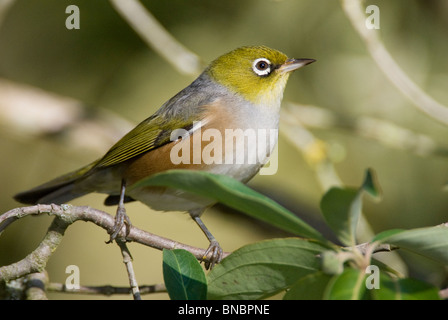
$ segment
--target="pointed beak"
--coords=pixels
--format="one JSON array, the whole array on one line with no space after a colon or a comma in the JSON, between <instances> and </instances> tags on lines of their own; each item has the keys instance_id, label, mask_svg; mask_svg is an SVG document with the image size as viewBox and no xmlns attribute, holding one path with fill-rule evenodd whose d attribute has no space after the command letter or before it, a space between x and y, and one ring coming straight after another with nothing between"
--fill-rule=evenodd
<instances>
[{"instance_id":1,"label":"pointed beak","mask_svg":"<svg viewBox=\"0 0 448 320\"><path fill-rule=\"evenodd\" d=\"M279 67L278 70L281 73L288 73L295 70L307 65L316 61L315 59L287 59L286 62Z\"/></svg>"}]
</instances>

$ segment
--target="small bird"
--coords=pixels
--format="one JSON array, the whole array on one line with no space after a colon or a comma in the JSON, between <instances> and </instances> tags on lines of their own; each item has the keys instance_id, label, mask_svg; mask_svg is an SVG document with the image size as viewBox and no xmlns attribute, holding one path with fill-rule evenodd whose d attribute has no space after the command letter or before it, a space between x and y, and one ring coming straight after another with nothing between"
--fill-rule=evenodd
<instances>
[{"instance_id":1,"label":"small bird","mask_svg":"<svg viewBox=\"0 0 448 320\"><path fill-rule=\"evenodd\" d=\"M248 182L268 160L277 140L280 106L287 80L291 72L315 61L314 59L289 59L285 54L265 46L245 46L234 50L217 58L189 85L166 102L151 116L143 121L111 147L103 157L81 168L14 196L17 201L26 204L61 204L89 193L95 192L108 194L105 205L118 205L114 227L110 236L110 242L114 241L125 225L128 233L131 225L124 206L126 202L137 200L156 210L165 211L187 211L208 238L210 244L204 255L204 259L210 254L206 267L211 268L222 259L222 248L201 220L201 213L214 204L212 200L193 195L179 190L155 187L127 188L143 178L171 169L201 170L230 176L244 183ZM227 139L217 139L220 133L224 138L228 132L247 134L251 129L258 137L257 143L244 143L244 138L237 143L229 143L239 139L234 135ZM265 136L272 132L276 132L270 140ZM244 161L237 161L239 156L244 154Z\"/></svg>"}]
</instances>

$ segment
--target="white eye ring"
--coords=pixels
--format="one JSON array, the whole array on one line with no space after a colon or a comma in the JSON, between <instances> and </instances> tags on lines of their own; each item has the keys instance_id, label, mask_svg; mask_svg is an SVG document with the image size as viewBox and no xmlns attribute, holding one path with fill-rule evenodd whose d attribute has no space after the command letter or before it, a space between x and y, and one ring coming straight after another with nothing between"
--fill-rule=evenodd
<instances>
[{"instance_id":1,"label":"white eye ring","mask_svg":"<svg viewBox=\"0 0 448 320\"><path fill-rule=\"evenodd\" d=\"M264 58L260 58L253 61L252 68L253 70L257 75L262 76L268 75L271 71L271 63L268 59Z\"/></svg>"}]
</instances>

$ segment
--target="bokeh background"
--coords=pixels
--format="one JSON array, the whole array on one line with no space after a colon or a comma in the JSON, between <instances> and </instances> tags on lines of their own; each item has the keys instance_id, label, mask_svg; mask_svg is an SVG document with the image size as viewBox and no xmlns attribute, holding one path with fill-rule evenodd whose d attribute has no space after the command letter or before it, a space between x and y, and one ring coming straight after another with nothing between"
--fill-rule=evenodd
<instances>
[{"instance_id":1,"label":"bokeh background","mask_svg":"<svg viewBox=\"0 0 448 320\"><path fill-rule=\"evenodd\" d=\"M448 194L443 189L448 180L448 127L418 110L388 79L378 67L344 12L339 1L287 0L206 1L194 0L142 0L144 5L172 36L207 63L222 54L242 45L263 44L277 49L294 58L313 58L318 61L291 76L284 95L285 110L294 111L293 103L307 118L302 128L321 144L342 184L348 186L360 186L366 168L374 168L383 193L381 202L365 201L364 213L374 232L395 228L412 228L435 225L448 221ZM81 166L99 157L130 128L156 111L165 101L191 82L195 76L180 73L141 39L108 1L73 0L3 1L0 25L0 211L5 212L20 205L11 198L14 194ZM380 30L375 30L397 63L416 84L441 104L448 105L448 2L444 0L363 1L363 8L372 3L380 7ZM302 137L282 134L279 143L279 170L274 176L256 176L249 185L273 198L325 232L318 203L325 191L319 179L313 156L305 153L291 142ZM108 237L105 231L89 223L77 222L69 228L63 242L48 263L49 281L65 283L65 266L78 265L81 271L81 284L127 286L127 277L118 246L104 244ZM227 252L249 243L286 234L218 205L204 215L204 221ZM126 207L133 224L154 233L203 248L208 245L202 233L186 214L154 212L137 202ZM18 261L36 247L51 222L51 216L23 218L7 228L0 237L0 266ZM139 285L163 283L161 251L130 243ZM404 254L396 267L413 276L441 286L446 285L446 267L408 254ZM65 27L66 7L74 4L80 8L80 30L69 30ZM76 205L88 205L114 214L114 208L103 206L104 195L89 195L72 202ZM48 297L58 299L105 298L52 293ZM338 119L323 126L318 115L323 113ZM371 119L367 135L359 123L359 119ZM144 299L167 299L167 294L146 295ZM318 110L315 117L307 111ZM114 295L113 299L130 297Z\"/></svg>"}]
</instances>

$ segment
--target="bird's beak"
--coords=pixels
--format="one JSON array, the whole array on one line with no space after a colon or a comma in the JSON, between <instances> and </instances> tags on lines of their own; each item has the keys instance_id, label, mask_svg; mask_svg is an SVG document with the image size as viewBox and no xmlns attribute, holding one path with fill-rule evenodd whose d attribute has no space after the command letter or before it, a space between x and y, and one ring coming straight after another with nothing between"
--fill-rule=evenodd
<instances>
[{"instance_id":1,"label":"bird's beak","mask_svg":"<svg viewBox=\"0 0 448 320\"><path fill-rule=\"evenodd\" d=\"M281 73L288 73L316 61L315 59L289 59L277 69Z\"/></svg>"}]
</instances>

